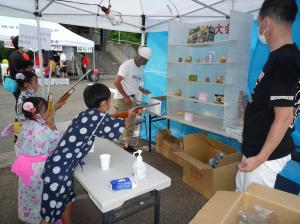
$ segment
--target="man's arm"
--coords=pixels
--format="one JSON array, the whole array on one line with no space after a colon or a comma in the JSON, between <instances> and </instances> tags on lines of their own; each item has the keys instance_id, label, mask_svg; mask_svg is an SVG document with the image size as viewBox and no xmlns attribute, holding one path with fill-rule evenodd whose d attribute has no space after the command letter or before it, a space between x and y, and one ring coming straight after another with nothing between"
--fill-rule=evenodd
<instances>
[{"instance_id":1,"label":"man's arm","mask_svg":"<svg viewBox=\"0 0 300 224\"><path fill-rule=\"evenodd\" d=\"M115 87L116 87L119 92L124 98L127 105L130 106L132 105L132 102L130 98L126 93L121 83L121 81L125 78L121 77L123 76L117 75L117 77L114 82Z\"/></svg>"},{"instance_id":2,"label":"man's arm","mask_svg":"<svg viewBox=\"0 0 300 224\"><path fill-rule=\"evenodd\" d=\"M260 152L260 153L253 157L250 157L245 160L242 161L239 166L240 171L245 172L250 172L257 168L260 165L267 160L274 150L275 150L282 140L288 129L293 120L293 107L274 107L275 117L275 118L272 125L270 129L264 145L263 146Z\"/></svg>"}]
</instances>

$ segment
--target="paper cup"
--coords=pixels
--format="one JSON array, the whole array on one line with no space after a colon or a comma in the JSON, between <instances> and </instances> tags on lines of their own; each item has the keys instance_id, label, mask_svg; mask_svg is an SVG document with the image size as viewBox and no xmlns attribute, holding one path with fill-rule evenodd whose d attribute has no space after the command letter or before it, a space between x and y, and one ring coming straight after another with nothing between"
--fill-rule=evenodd
<instances>
[{"instance_id":1,"label":"paper cup","mask_svg":"<svg viewBox=\"0 0 300 224\"><path fill-rule=\"evenodd\" d=\"M101 169L104 170L108 170L110 165L110 161L111 155L109 154L102 154L99 156L101 164Z\"/></svg>"}]
</instances>

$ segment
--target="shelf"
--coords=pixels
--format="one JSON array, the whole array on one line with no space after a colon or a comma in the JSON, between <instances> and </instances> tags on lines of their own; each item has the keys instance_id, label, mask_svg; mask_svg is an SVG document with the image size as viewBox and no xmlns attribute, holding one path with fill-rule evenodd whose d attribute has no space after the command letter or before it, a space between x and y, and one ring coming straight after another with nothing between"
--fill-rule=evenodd
<instances>
[{"instance_id":1,"label":"shelf","mask_svg":"<svg viewBox=\"0 0 300 224\"><path fill-rule=\"evenodd\" d=\"M169 46L180 47L202 47L213 46L222 45L233 44L237 42L234 40L223 40L225 41L221 41L207 42L203 43L187 44L181 44L169 43Z\"/></svg>"},{"instance_id":2,"label":"shelf","mask_svg":"<svg viewBox=\"0 0 300 224\"><path fill-rule=\"evenodd\" d=\"M190 97L177 96L169 94L168 93L167 97L171 97L177 99L189 101L196 103L209 105L219 107L225 107L225 105L223 104L218 104L210 102L199 101L198 99L188 98Z\"/></svg>"},{"instance_id":3,"label":"shelf","mask_svg":"<svg viewBox=\"0 0 300 224\"><path fill-rule=\"evenodd\" d=\"M184 120L184 115L172 115L168 114L170 115L163 116L171 120L191 126L201 129L216 133L221 135L225 135L226 137L226 133L224 129L223 128L223 119L206 116L197 114L193 122L189 122Z\"/></svg>"},{"instance_id":4,"label":"shelf","mask_svg":"<svg viewBox=\"0 0 300 224\"><path fill-rule=\"evenodd\" d=\"M167 63L172 64L176 64L191 65L222 65L233 64L233 62L228 62L222 63L218 62L204 63L196 63L180 62L170 62L170 61Z\"/></svg>"},{"instance_id":5,"label":"shelf","mask_svg":"<svg viewBox=\"0 0 300 224\"><path fill-rule=\"evenodd\" d=\"M212 82L196 81L192 81L180 79L173 77L168 77L169 80L173 80L181 82L184 82L192 84L207 85L216 85L220 86L231 85L230 83L220 83Z\"/></svg>"}]
</instances>

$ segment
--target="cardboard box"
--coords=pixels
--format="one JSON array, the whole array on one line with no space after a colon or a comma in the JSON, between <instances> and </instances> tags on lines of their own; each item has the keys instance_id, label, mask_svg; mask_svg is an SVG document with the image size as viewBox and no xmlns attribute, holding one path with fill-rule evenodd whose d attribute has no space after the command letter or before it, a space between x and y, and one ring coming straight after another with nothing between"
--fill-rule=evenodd
<instances>
[{"instance_id":1,"label":"cardboard box","mask_svg":"<svg viewBox=\"0 0 300 224\"><path fill-rule=\"evenodd\" d=\"M175 154L183 160L183 181L197 191L207 198L210 198L213 194L219 190L235 190L235 178L237 170L237 166L241 159L242 155L233 148L227 145L211 139L203 134L193 134L184 136L183 141L183 145L184 151L180 152L175 152ZM209 158L213 157L219 150L226 154L216 168L212 168L208 163Z\"/></svg>"},{"instance_id":2,"label":"cardboard box","mask_svg":"<svg viewBox=\"0 0 300 224\"><path fill-rule=\"evenodd\" d=\"M154 104L158 103L160 104L150 107L149 108L149 112L156 114L160 116L163 116L167 114L167 105L166 96L159 96L157 97L152 97L150 98L148 103L150 104Z\"/></svg>"},{"instance_id":3,"label":"cardboard box","mask_svg":"<svg viewBox=\"0 0 300 224\"><path fill-rule=\"evenodd\" d=\"M245 193L220 191L215 194L197 214L191 221L190 224L234 224L239 222L239 211L253 208L255 204L267 209L274 211L279 220L279 223L284 224L296 224L300 223L300 197L288 193L273 189L257 184L251 184ZM275 224L276 222L271 223Z\"/></svg>"},{"instance_id":4,"label":"cardboard box","mask_svg":"<svg viewBox=\"0 0 300 224\"><path fill-rule=\"evenodd\" d=\"M183 146L182 139L179 139L171 135L170 131L166 129L167 130L158 131L156 135L156 151L162 155L166 158L181 166L183 166L183 161L180 156L179 158L174 152L182 152L183 150Z\"/></svg>"}]
</instances>

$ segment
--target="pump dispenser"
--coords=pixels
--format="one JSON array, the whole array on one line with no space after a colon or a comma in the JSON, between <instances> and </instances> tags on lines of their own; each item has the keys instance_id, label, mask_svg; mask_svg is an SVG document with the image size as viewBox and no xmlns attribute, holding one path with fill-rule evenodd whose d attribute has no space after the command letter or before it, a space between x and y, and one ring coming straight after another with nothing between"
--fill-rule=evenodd
<instances>
[{"instance_id":1,"label":"pump dispenser","mask_svg":"<svg viewBox=\"0 0 300 224\"><path fill-rule=\"evenodd\" d=\"M139 155L136 158L136 160L133 165L133 175L136 181L138 181L144 179L146 176L146 167L145 163L144 163L141 155L142 151L143 150L138 150L138 151L133 153L133 156L134 158L137 153Z\"/></svg>"}]
</instances>

